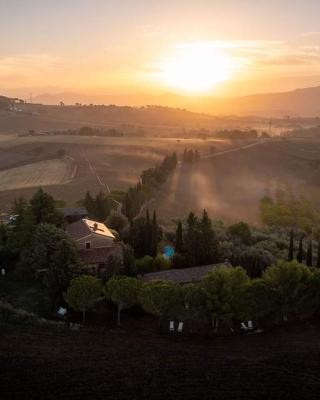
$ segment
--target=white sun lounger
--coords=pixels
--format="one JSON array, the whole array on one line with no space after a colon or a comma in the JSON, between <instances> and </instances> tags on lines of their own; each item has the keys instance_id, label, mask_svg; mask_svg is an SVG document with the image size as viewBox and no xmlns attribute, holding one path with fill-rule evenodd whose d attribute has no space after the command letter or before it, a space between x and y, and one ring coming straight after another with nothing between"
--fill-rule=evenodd
<instances>
[{"instance_id":1,"label":"white sun lounger","mask_svg":"<svg viewBox=\"0 0 320 400\"><path fill-rule=\"evenodd\" d=\"M170 332L174 332L174 321L170 321L169 328Z\"/></svg>"},{"instance_id":2,"label":"white sun lounger","mask_svg":"<svg viewBox=\"0 0 320 400\"><path fill-rule=\"evenodd\" d=\"M249 327L243 322L241 322L241 328L247 331L248 329L249 331Z\"/></svg>"},{"instance_id":3,"label":"white sun lounger","mask_svg":"<svg viewBox=\"0 0 320 400\"><path fill-rule=\"evenodd\" d=\"M178 329L177 329L179 333L181 333L183 329L184 323L183 322L179 322L178 327Z\"/></svg>"}]
</instances>

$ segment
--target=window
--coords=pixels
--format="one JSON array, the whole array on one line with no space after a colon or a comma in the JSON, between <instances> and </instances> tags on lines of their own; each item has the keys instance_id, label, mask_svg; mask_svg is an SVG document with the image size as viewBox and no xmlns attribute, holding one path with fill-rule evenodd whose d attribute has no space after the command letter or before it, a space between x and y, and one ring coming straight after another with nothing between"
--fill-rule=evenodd
<instances>
[{"instance_id":1,"label":"window","mask_svg":"<svg viewBox=\"0 0 320 400\"><path fill-rule=\"evenodd\" d=\"M91 242L85 242L85 247L86 249L90 249L91 245Z\"/></svg>"}]
</instances>

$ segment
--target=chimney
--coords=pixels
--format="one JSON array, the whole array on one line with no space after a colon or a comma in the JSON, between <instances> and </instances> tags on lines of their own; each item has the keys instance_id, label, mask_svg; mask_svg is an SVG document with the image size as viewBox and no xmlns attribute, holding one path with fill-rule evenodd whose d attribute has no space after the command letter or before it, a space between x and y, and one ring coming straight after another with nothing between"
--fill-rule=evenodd
<instances>
[{"instance_id":1,"label":"chimney","mask_svg":"<svg viewBox=\"0 0 320 400\"><path fill-rule=\"evenodd\" d=\"M98 224L96 223L94 223L93 228L94 232L95 231L98 229Z\"/></svg>"}]
</instances>

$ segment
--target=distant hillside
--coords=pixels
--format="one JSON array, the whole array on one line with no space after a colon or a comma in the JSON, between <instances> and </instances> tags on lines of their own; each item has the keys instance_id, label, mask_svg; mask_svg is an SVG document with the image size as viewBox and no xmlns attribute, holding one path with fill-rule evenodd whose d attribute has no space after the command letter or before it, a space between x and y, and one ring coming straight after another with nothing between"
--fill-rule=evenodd
<instances>
[{"instance_id":1,"label":"distant hillside","mask_svg":"<svg viewBox=\"0 0 320 400\"><path fill-rule=\"evenodd\" d=\"M239 114L285 116L306 116L304 117L320 116L320 86L316 87L300 89L288 92L264 94L260 94L242 97L229 100L224 100L220 107L220 111L227 110L232 113ZM213 103L213 107L219 107L217 103Z\"/></svg>"},{"instance_id":2,"label":"distant hillside","mask_svg":"<svg viewBox=\"0 0 320 400\"><path fill-rule=\"evenodd\" d=\"M287 136L296 137L306 138L311 139L319 139L320 137L320 125L309 128L304 128L306 129L301 128L299 129L295 129L287 133Z\"/></svg>"},{"instance_id":3,"label":"distant hillside","mask_svg":"<svg viewBox=\"0 0 320 400\"><path fill-rule=\"evenodd\" d=\"M9 98L4 96L0 96L0 110L8 110L10 107L12 103L12 99Z\"/></svg>"},{"instance_id":4,"label":"distant hillside","mask_svg":"<svg viewBox=\"0 0 320 400\"><path fill-rule=\"evenodd\" d=\"M77 102L85 104L111 104L137 106L148 104L156 104L165 106L185 108L198 112L203 112L215 115L254 115L272 117L295 116L304 117L320 116L320 86L314 87L299 89L287 92L259 94L233 98L197 97L189 97L172 94L170 93L159 96L149 95L87 95L72 93L44 94L36 97L35 101L46 104L58 104L61 100L68 104L73 104Z\"/></svg>"}]
</instances>

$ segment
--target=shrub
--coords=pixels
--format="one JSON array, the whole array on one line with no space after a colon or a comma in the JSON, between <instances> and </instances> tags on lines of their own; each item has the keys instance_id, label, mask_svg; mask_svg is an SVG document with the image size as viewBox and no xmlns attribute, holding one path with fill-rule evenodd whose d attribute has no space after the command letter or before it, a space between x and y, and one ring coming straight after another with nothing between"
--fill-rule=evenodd
<instances>
[{"instance_id":1,"label":"shrub","mask_svg":"<svg viewBox=\"0 0 320 400\"><path fill-rule=\"evenodd\" d=\"M163 255L159 255L155 257L152 262L152 267L153 271L161 271L170 269L171 265L171 261L170 259L163 256Z\"/></svg>"},{"instance_id":2,"label":"shrub","mask_svg":"<svg viewBox=\"0 0 320 400\"><path fill-rule=\"evenodd\" d=\"M143 258L137 259L135 264L136 268L138 274L142 274L150 272L153 272L153 258L150 256L144 256Z\"/></svg>"},{"instance_id":3,"label":"shrub","mask_svg":"<svg viewBox=\"0 0 320 400\"><path fill-rule=\"evenodd\" d=\"M6 323L10 323L16 325L29 325L36 326L61 327L65 325L61 322L50 321L43 318L39 318L36 314L28 312L24 310L15 308L10 304L5 302L0 301L0 321Z\"/></svg>"}]
</instances>

